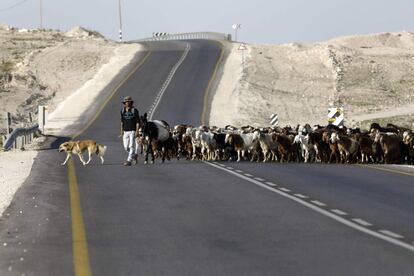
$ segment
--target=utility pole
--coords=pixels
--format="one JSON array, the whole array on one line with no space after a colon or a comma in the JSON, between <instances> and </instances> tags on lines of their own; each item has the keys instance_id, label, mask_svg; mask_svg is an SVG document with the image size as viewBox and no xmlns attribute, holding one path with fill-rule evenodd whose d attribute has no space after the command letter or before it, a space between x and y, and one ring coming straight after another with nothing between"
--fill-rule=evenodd
<instances>
[{"instance_id":1,"label":"utility pole","mask_svg":"<svg viewBox=\"0 0 414 276\"><path fill-rule=\"evenodd\" d=\"M39 0L39 13L40 25L40 29L43 29L43 9L42 0Z\"/></svg>"},{"instance_id":2,"label":"utility pole","mask_svg":"<svg viewBox=\"0 0 414 276\"><path fill-rule=\"evenodd\" d=\"M121 4L121 0L118 0L119 6L118 4L119 8L118 6L119 14L119 42L122 42L122 14L121 7L122 9Z\"/></svg>"}]
</instances>

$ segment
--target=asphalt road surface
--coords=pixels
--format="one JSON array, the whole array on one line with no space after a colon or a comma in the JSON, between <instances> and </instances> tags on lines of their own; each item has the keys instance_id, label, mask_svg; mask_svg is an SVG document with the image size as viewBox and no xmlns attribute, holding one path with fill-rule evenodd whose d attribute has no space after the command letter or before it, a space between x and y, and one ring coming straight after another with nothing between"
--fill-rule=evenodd
<instances>
[{"instance_id":1,"label":"asphalt road surface","mask_svg":"<svg viewBox=\"0 0 414 276\"><path fill-rule=\"evenodd\" d=\"M65 138L52 139L38 156L29 178L17 193L11 205L0 220L0 275L272 275L414 275L414 174L410 171L382 167L378 168L347 165L231 163L213 163L177 161L144 165L142 156L137 166L123 167L126 156L119 136L121 100L126 95L132 96L140 113L150 110L175 66L179 65L155 109L153 118L166 120L171 125L182 123L200 125L205 107L205 93L221 56L221 44L215 41L196 41L149 43L150 55L117 92L94 121L77 139L95 139L108 146L105 166L95 158L90 166L82 166L77 158L67 167L60 167L65 155L57 153L56 148Z\"/></svg>"}]
</instances>

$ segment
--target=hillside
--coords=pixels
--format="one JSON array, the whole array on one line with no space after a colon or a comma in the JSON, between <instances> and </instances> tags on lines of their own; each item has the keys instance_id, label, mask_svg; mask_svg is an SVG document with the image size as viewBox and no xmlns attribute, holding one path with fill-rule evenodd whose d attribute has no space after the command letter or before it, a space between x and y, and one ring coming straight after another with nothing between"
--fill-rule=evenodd
<instances>
[{"instance_id":1,"label":"hillside","mask_svg":"<svg viewBox=\"0 0 414 276\"><path fill-rule=\"evenodd\" d=\"M48 105L50 112L54 110L58 103L62 101L96 74L103 64L107 63L114 54L115 49L121 47L114 42L107 40L96 32L77 27L65 32L52 30L22 29L1 25L0 32L0 133L5 131L4 116L5 112L11 112L13 119L13 126L17 126L26 122L28 118L28 112L37 112L37 105Z\"/></svg>"},{"instance_id":2,"label":"hillside","mask_svg":"<svg viewBox=\"0 0 414 276\"><path fill-rule=\"evenodd\" d=\"M213 99L210 120L211 124L223 126L227 124L240 125L250 124L264 126L268 125L270 113L278 113L282 125L288 124L293 125L301 123L327 124L327 108L333 105L344 107L347 125L358 125L367 120L389 117L393 120L398 117L397 123L412 125L414 112L414 33L408 32L399 33L385 33L362 36L343 37L315 44L247 45L245 69L242 73L241 66L241 53L238 49L239 44L233 44L226 62L223 75L218 89Z\"/></svg>"}]
</instances>

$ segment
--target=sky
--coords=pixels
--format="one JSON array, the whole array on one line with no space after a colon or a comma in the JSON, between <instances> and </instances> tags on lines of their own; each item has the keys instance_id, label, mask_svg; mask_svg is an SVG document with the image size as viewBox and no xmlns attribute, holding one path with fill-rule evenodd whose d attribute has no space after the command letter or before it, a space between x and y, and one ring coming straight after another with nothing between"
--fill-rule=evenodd
<instances>
[{"instance_id":1,"label":"sky","mask_svg":"<svg viewBox=\"0 0 414 276\"><path fill-rule=\"evenodd\" d=\"M130 40L149 37L155 32L181 33L187 32L210 31L235 34L231 26L235 23L241 23L241 28L238 33L238 40L250 43L264 43L269 44L297 42L317 42L340 36L383 32L414 31L414 0L289 0L283 1L273 0L177 0L173 1L161 0L122 0L123 34L125 40ZM40 26L39 1L43 1L43 25L47 28L67 30L74 26L81 26L98 31L109 38L117 40L119 27L118 8L118 0L0 0L0 23L6 24L22 28L35 28Z\"/></svg>"}]
</instances>

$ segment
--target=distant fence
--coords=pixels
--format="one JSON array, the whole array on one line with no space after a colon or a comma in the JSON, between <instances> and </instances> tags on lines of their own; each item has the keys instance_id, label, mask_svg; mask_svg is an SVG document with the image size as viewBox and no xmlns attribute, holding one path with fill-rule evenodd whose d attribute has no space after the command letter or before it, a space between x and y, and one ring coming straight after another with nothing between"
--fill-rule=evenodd
<instances>
[{"instance_id":1,"label":"distant fence","mask_svg":"<svg viewBox=\"0 0 414 276\"><path fill-rule=\"evenodd\" d=\"M6 137L3 143L3 149L5 150L9 150L13 148L20 149L24 148L25 145L31 143L35 135L39 132L39 128L38 124L32 125L34 126L23 128L17 128L13 130L10 134L6 135Z\"/></svg>"},{"instance_id":2,"label":"distant fence","mask_svg":"<svg viewBox=\"0 0 414 276\"><path fill-rule=\"evenodd\" d=\"M229 34L218 33L212 32L196 32L194 33L170 34L165 35L135 40L132 42L136 42L157 41L178 40L190 40L196 39L217 40L222 40L231 41L231 35Z\"/></svg>"},{"instance_id":3,"label":"distant fence","mask_svg":"<svg viewBox=\"0 0 414 276\"><path fill-rule=\"evenodd\" d=\"M39 128L39 124L43 127L45 120L40 120L40 115L39 118L39 123L34 124L33 121L33 117L32 113L29 113L29 123L24 126L13 128L11 126L11 114L8 112L6 112L5 120L6 122L6 134L0 135L1 140L2 144L1 147L6 151L14 148L17 149L23 149L27 144L31 143L35 136L40 132ZM47 109L43 106L39 106L39 114L43 115L43 119L45 118L45 113Z\"/></svg>"}]
</instances>

